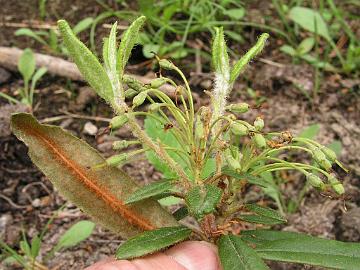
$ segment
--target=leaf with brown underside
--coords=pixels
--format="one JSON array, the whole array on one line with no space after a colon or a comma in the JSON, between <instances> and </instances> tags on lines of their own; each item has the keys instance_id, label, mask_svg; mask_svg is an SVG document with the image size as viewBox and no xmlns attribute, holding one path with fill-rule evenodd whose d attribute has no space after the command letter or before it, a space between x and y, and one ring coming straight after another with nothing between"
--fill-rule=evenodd
<instances>
[{"instance_id":1,"label":"leaf with brown underside","mask_svg":"<svg viewBox=\"0 0 360 270\"><path fill-rule=\"evenodd\" d=\"M85 142L77 138L59 127L39 124L35 118L29 114L20 113L12 115L11 124L13 133L29 147L29 155L33 161L48 178L59 191L63 195L102 225L124 237L132 236L140 232L166 226L176 226L178 222L154 200L145 200L129 206L123 203L138 187L123 171L116 168L107 166L97 169L90 169L90 167L104 162L102 156Z\"/></svg>"}]
</instances>

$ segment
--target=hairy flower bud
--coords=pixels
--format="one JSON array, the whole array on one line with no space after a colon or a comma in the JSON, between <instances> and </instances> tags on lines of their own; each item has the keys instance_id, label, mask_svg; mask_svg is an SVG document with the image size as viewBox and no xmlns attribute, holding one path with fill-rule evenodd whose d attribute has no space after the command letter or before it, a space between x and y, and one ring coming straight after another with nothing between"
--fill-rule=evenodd
<instances>
[{"instance_id":1,"label":"hairy flower bud","mask_svg":"<svg viewBox=\"0 0 360 270\"><path fill-rule=\"evenodd\" d=\"M345 193L345 191L344 187L341 182L337 179L335 175L331 174L330 175L328 178L328 180L331 185L333 190L339 195L341 195Z\"/></svg>"},{"instance_id":2,"label":"hairy flower bud","mask_svg":"<svg viewBox=\"0 0 360 270\"><path fill-rule=\"evenodd\" d=\"M325 146L321 146L320 148L322 151L331 162L334 162L337 158L336 153L331 149Z\"/></svg>"},{"instance_id":3,"label":"hairy flower bud","mask_svg":"<svg viewBox=\"0 0 360 270\"><path fill-rule=\"evenodd\" d=\"M122 115L117 116L113 118L112 119L110 122L110 128L114 130L120 128L125 124L127 123L128 119L127 115L126 114L122 114Z\"/></svg>"},{"instance_id":4,"label":"hairy flower bud","mask_svg":"<svg viewBox=\"0 0 360 270\"><path fill-rule=\"evenodd\" d=\"M224 154L226 161L227 162L229 167L234 170L237 171L241 170L241 165L239 161L235 158L234 158L230 149L229 148L225 150Z\"/></svg>"},{"instance_id":5,"label":"hairy flower bud","mask_svg":"<svg viewBox=\"0 0 360 270\"><path fill-rule=\"evenodd\" d=\"M132 107L134 108L139 106L143 104L146 98L148 93L147 91L142 91L144 92L141 92L137 95L134 97L133 101L133 105Z\"/></svg>"},{"instance_id":6,"label":"hairy flower bud","mask_svg":"<svg viewBox=\"0 0 360 270\"><path fill-rule=\"evenodd\" d=\"M322 189L324 186L324 184L320 178L320 177L312 173L307 173L306 175L306 179L310 185L316 188L318 188Z\"/></svg>"},{"instance_id":7,"label":"hairy flower bud","mask_svg":"<svg viewBox=\"0 0 360 270\"><path fill-rule=\"evenodd\" d=\"M152 88L158 88L165 84L168 81L165 78L161 77L159 78L157 78L151 81L150 86Z\"/></svg>"},{"instance_id":8,"label":"hairy flower bud","mask_svg":"<svg viewBox=\"0 0 360 270\"><path fill-rule=\"evenodd\" d=\"M319 148L315 146L312 146L311 149L313 157L318 164L327 171L328 171L332 168L332 164L331 163L326 157L326 156L323 151Z\"/></svg>"},{"instance_id":9,"label":"hairy flower bud","mask_svg":"<svg viewBox=\"0 0 360 270\"><path fill-rule=\"evenodd\" d=\"M257 117L254 122L254 126L257 131L258 131L262 130L264 126L264 122L262 118L261 117Z\"/></svg>"},{"instance_id":10,"label":"hairy flower bud","mask_svg":"<svg viewBox=\"0 0 360 270\"><path fill-rule=\"evenodd\" d=\"M125 93L125 98L130 99L134 97L134 96L138 94L138 91L135 90L131 88L130 88L126 90Z\"/></svg>"},{"instance_id":11,"label":"hairy flower bud","mask_svg":"<svg viewBox=\"0 0 360 270\"><path fill-rule=\"evenodd\" d=\"M115 155L113 156L107 159L106 158L106 163L110 166L117 166L121 164L127 160L128 158L128 154L126 153L121 153L123 154Z\"/></svg>"},{"instance_id":12,"label":"hairy flower bud","mask_svg":"<svg viewBox=\"0 0 360 270\"><path fill-rule=\"evenodd\" d=\"M248 111L249 109L249 104L245 103L240 103L236 104L232 104L227 106L226 109L228 111L230 111L234 113L244 113Z\"/></svg>"},{"instance_id":13,"label":"hairy flower bud","mask_svg":"<svg viewBox=\"0 0 360 270\"><path fill-rule=\"evenodd\" d=\"M160 103L153 103L149 105L148 110L151 112L156 112L160 109L161 105Z\"/></svg>"},{"instance_id":14,"label":"hairy flower bud","mask_svg":"<svg viewBox=\"0 0 360 270\"><path fill-rule=\"evenodd\" d=\"M126 148L130 145L129 141L125 140L121 140L113 142L112 146L113 150L120 150Z\"/></svg>"},{"instance_id":15,"label":"hairy flower bud","mask_svg":"<svg viewBox=\"0 0 360 270\"><path fill-rule=\"evenodd\" d=\"M266 145L266 141L263 135L258 133L254 135L253 140L253 141L258 148L266 148L267 144Z\"/></svg>"},{"instance_id":16,"label":"hairy flower bud","mask_svg":"<svg viewBox=\"0 0 360 270\"><path fill-rule=\"evenodd\" d=\"M249 131L247 127L243 124L235 121L231 123L230 128L231 132L236 135L241 136L247 135Z\"/></svg>"}]
</instances>

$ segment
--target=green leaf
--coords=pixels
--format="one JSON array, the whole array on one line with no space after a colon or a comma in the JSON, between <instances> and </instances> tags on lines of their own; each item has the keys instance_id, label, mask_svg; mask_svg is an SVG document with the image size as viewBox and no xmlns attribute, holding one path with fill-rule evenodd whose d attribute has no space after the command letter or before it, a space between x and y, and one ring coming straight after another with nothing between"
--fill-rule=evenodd
<instances>
[{"instance_id":1,"label":"green leaf","mask_svg":"<svg viewBox=\"0 0 360 270\"><path fill-rule=\"evenodd\" d=\"M13 133L29 147L29 155L32 160L44 173L59 191L63 195L105 227L124 237L132 236L142 231L167 226L173 226L177 224L174 218L161 207L156 201L148 199L127 207L124 202L129 195L137 189L137 185L121 170L106 165L104 158L95 150L86 143L60 128L55 126L39 124L31 114L20 113L12 115L11 124ZM99 168L93 168L100 164L104 164Z\"/></svg>"},{"instance_id":2,"label":"green leaf","mask_svg":"<svg viewBox=\"0 0 360 270\"><path fill-rule=\"evenodd\" d=\"M58 20L58 27L63 38L64 44L69 52L75 63L86 80L90 85L97 93L101 97L106 100L110 104L114 104L114 99L113 92L111 83L104 69L101 65L96 57L92 53L74 34L68 24L65 20Z\"/></svg>"},{"instance_id":3,"label":"green leaf","mask_svg":"<svg viewBox=\"0 0 360 270\"><path fill-rule=\"evenodd\" d=\"M159 251L160 250L167 247L184 240L188 238L192 231L186 227L182 226L175 227L166 227L159 229L145 232L130 239L121 245L119 247L116 253L116 259L129 259L142 256Z\"/></svg>"},{"instance_id":4,"label":"green leaf","mask_svg":"<svg viewBox=\"0 0 360 270\"><path fill-rule=\"evenodd\" d=\"M174 187L174 181L168 180L164 180L162 181L158 181L144 186L138 189L128 197L125 203L128 204L136 202L159 195L163 193L168 192Z\"/></svg>"},{"instance_id":5,"label":"green leaf","mask_svg":"<svg viewBox=\"0 0 360 270\"><path fill-rule=\"evenodd\" d=\"M27 36L32 38L41 43L45 45L47 45L46 41L39 35L35 32L30 29L26 28L19 28L15 33L16 36Z\"/></svg>"},{"instance_id":6,"label":"green leaf","mask_svg":"<svg viewBox=\"0 0 360 270\"><path fill-rule=\"evenodd\" d=\"M74 34L76 35L85 30L91 27L92 24L94 20L92 17L87 17L82 20L75 25L72 30L73 30Z\"/></svg>"},{"instance_id":7,"label":"green leaf","mask_svg":"<svg viewBox=\"0 0 360 270\"><path fill-rule=\"evenodd\" d=\"M58 242L54 248L53 249L54 252L67 248L75 246L89 237L93 231L95 227L94 223L90 221L83 220L78 222L69 228L60 238Z\"/></svg>"},{"instance_id":8,"label":"green leaf","mask_svg":"<svg viewBox=\"0 0 360 270\"><path fill-rule=\"evenodd\" d=\"M289 18L306 30L319 35L323 37L327 40L331 40L330 34L329 34L327 26L325 22L321 16L318 12L312 9L304 7L300 7L298 6L292 8L289 13Z\"/></svg>"},{"instance_id":9,"label":"green leaf","mask_svg":"<svg viewBox=\"0 0 360 270\"><path fill-rule=\"evenodd\" d=\"M285 218L276 211L272 209L265 207L260 206L256 204L246 204L245 207L248 210L256 214L257 215L247 214L243 214L239 216L239 218L245 221L252 223L257 223L261 224L272 225L286 223L287 221Z\"/></svg>"},{"instance_id":10,"label":"green leaf","mask_svg":"<svg viewBox=\"0 0 360 270\"><path fill-rule=\"evenodd\" d=\"M360 243L349 243L319 238L297 233L276 231L257 230L255 231L242 231L243 239L252 243L256 244L255 250L263 259L288 262L301 263L326 267L334 269L353 270L359 269L360 261Z\"/></svg>"},{"instance_id":11,"label":"green leaf","mask_svg":"<svg viewBox=\"0 0 360 270\"><path fill-rule=\"evenodd\" d=\"M254 176L250 174L246 173L239 173L233 170L228 167L226 167L222 169L222 173L225 175L232 177L238 180L245 180L251 184L257 185L263 187L264 187L268 186L267 182L262 178L260 177Z\"/></svg>"},{"instance_id":12,"label":"green leaf","mask_svg":"<svg viewBox=\"0 0 360 270\"><path fill-rule=\"evenodd\" d=\"M36 235L32 238L31 243L31 256L34 260L39 254L39 253L41 245L41 240L39 236L37 235Z\"/></svg>"},{"instance_id":13,"label":"green leaf","mask_svg":"<svg viewBox=\"0 0 360 270\"><path fill-rule=\"evenodd\" d=\"M160 48L160 46L156 44L150 43L144 45L142 50L144 57L148 58L152 58L154 57L154 53L158 53L158 52Z\"/></svg>"},{"instance_id":14,"label":"green leaf","mask_svg":"<svg viewBox=\"0 0 360 270\"><path fill-rule=\"evenodd\" d=\"M299 137L310 139L314 139L318 134L320 130L320 125L318 124L314 124L312 125L311 125L302 131L298 136Z\"/></svg>"},{"instance_id":15,"label":"green leaf","mask_svg":"<svg viewBox=\"0 0 360 270\"><path fill-rule=\"evenodd\" d=\"M125 32L123 35L119 48L117 55L117 69L119 73L121 78L124 73L124 70L127 63L130 57L133 48L138 39L139 32L141 28L145 22L146 18L145 16L141 16L134 21Z\"/></svg>"},{"instance_id":16,"label":"green leaf","mask_svg":"<svg viewBox=\"0 0 360 270\"><path fill-rule=\"evenodd\" d=\"M228 79L230 74L229 59L227 51L227 47L222 27L216 27L215 30L215 35L213 39L212 50L212 62L215 73L220 74L224 77Z\"/></svg>"},{"instance_id":17,"label":"green leaf","mask_svg":"<svg viewBox=\"0 0 360 270\"><path fill-rule=\"evenodd\" d=\"M338 140L334 140L333 142L326 146L335 152L337 154L335 155L340 155L342 150L342 145L340 141Z\"/></svg>"},{"instance_id":18,"label":"green leaf","mask_svg":"<svg viewBox=\"0 0 360 270\"><path fill-rule=\"evenodd\" d=\"M313 48L315 44L315 39L313 37L309 37L307 38L306 38L301 42L297 48L297 53L301 55L309 53Z\"/></svg>"},{"instance_id":19,"label":"green leaf","mask_svg":"<svg viewBox=\"0 0 360 270\"><path fill-rule=\"evenodd\" d=\"M201 219L205 215L214 212L217 205L220 201L222 194L222 190L216 186L212 185L206 185L202 186L196 186L189 191L186 195L185 200L189 210L197 219Z\"/></svg>"},{"instance_id":20,"label":"green leaf","mask_svg":"<svg viewBox=\"0 0 360 270\"><path fill-rule=\"evenodd\" d=\"M248 246L239 236L229 235L224 235L220 237L218 244L220 261L223 268L223 270L270 270L253 249Z\"/></svg>"},{"instance_id":21,"label":"green leaf","mask_svg":"<svg viewBox=\"0 0 360 270\"><path fill-rule=\"evenodd\" d=\"M122 90L121 92L121 87L118 74L117 71L117 60L116 56L117 54L116 33L117 27L117 23L116 21L113 25L108 39L107 42L105 40L104 46L106 46L103 52L108 54L104 57L104 61L107 65L108 70L106 70L112 86L113 92L114 97L120 97L123 101L124 97L124 94Z\"/></svg>"},{"instance_id":22,"label":"green leaf","mask_svg":"<svg viewBox=\"0 0 360 270\"><path fill-rule=\"evenodd\" d=\"M243 8L236 8L234 9L225 9L223 12L223 14L230 17L231 19L238 20L242 19L245 15L245 9Z\"/></svg>"},{"instance_id":23,"label":"green leaf","mask_svg":"<svg viewBox=\"0 0 360 270\"><path fill-rule=\"evenodd\" d=\"M37 70L32 78L31 85L32 92L35 89L37 81L47 72L47 69L45 67L41 67L41 68Z\"/></svg>"},{"instance_id":24,"label":"green leaf","mask_svg":"<svg viewBox=\"0 0 360 270\"><path fill-rule=\"evenodd\" d=\"M280 51L285 53L293 57L296 56L297 53L295 49L292 47L288 45L284 45L280 47Z\"/></svg>"},{"instance_id":25,"label":"green leaf","mask_svg":"<svg viewBox=\"0 0 360 270\"><path fill-rule=\"evenodd\" d=\"M35 66L36 66L34 54L33 54L32 50L27 48L28 49L25 49L20 57L18 64L18 68L24 79L26 85L28 83L35 71Z\"/></svg>"},{"instance_id":26,"label":"green leaf","mask_svg":"<svg viewBox=\"0 0 360 270\"><path fill-rule=\"evenodd\" d=\"M268 33L263 33L258 39L257 43L243 56L236 62L231 70L230 77L230 83L233 83L238 77L241 73L246 67L248 63L260 53L263 49L265 45L268 38L270 37Z\"/></svg>"}]
</instances>

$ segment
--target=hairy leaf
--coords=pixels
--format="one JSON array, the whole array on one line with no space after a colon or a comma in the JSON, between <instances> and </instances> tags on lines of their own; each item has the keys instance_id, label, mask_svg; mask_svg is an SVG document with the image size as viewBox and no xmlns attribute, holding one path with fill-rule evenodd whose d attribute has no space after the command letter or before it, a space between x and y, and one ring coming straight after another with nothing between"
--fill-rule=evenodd
<instances>
[{"instance_id":1,"label":"hairy leaf","mask_svg":"<svg viewBox=\"0 0 360 270\"><path fill-rule=\"evenodd\" d=\"M151 231L147 231L128 240L124 244L120 245L116 253L116 257L119 259L129 259L146 255L155 252L179 242L187 239L190 235L192 231L186 227L182 226L178 226L176 227L166 227Z\"/></svg>"},{"instance_id":2,"label":"hairy leaf","mask_svg":"<svg viewBox=\"0 0 360 270\"><path fill-rule=\"evenodd\" d=\"M222 266L224 270L270 270L253 249L248 246L239 236L229 235L224 235L220 237L218 244L220 261Z\"/></svg>"},{"instance_id":3,"label":"hairy leaf","mask_svg":"<svg viewBox=\"0 0 360 270\"><path fill-rule=\"evenodd\" d=\"M141 17L137 18L128 28L123 35L118 51L117 56L117 69L120 75L121 78L124 73L124 70L127 63L130 57L133 47L137 41L138 39L139 32L144 23L146 19L145 15Z\"/></svg>"},{"instance_id":4,"label":"hairy leaf","mask_svg":"<svg viewBox=\"0 0 360 270\"><path fill-rule=\"evenodd\" d=\"M360 261L360 243L347 243L333 240L329 240L310 236L298 233L276 231L260 230L242 232L243 239L256 245L255 251L264 259L289 262L300 263L315 265L337 269L350 270L354 270L359 269Z\"/></svg>"},{"instance_id":5,"label":"hairy leaf","mask_svg":"<svg viewBox=\"0 0 360 270\"><path fill-rule=\"evenodd\" d=\"M263 33L259 38L256 44L243 56L236 62L231 71L230 76L230 83L233 83L238 77L241 73L246 67L246 65L262 51L265 45L268 38L269 38L269 34L267 33Z\"/></svg>"},{"instance_id":6,"label":"hairy leaf","mask_svg":"<svg viewBox=\"0 0 360 270\"><path fill-rule=\"evenodd\" d=\"M129 195L138 188L136 184L122 171L113 167L106 166L105 161L98 152L83 141L73 136L59 127L39 124L30 114L19 113L12 116L11 123L13 133L29 147L29 154L33 162L38 166L61 193L101 224L124 237L130 236L143 231L165 226L173 226L178 223L155 201L148 200L128 206L123 203ZM105 164L101 168L91 169L97 164Z\"/></svg>"},{"instance_id":7,"label":"hairy leaf","mask_svg":"<svg viewBox=\"0 0 360 270\"><path fill-rule=\"evenodd\" d=\"M213 212L216 206L220 201L222 194L222 190L216 186L212 185L205 185L203 186L196 186L187 193L185 200L190 212L197 218L200 219L205 215Z\"/></svg>"},{"instance_id":8,"label":"hairy leaf","mask_svg":"<svg viewBox=\"0 0 360 270\"><path fill-rule=\"evenodd\" d=\"M168 192L174 187L174 181L168 180L163 180L146 185L138 189L128 197L125 203L128 204L136 202L152 197L159 195L163 193Z\"/></svg>"},{"instance_id":9,"label":"hairy leaf","mask_svg":"<svg viewBox=\"0 0 360 270\"><path fill-rule=\"evenodd\" d=\"M88 48L76 37L66 21L64 20L58 20L58 27L63 38L64 44L75 63L86 80L90 85L97 93L101 97L106 100L109 104L113 104L114 100L113 92L111 83L104 69L98 60Z\"/></svg>"},{"instance_id":10,"label":"hairy leaf","mask_svg":"<svg viewBox=\"0 0 360 270\"><path fill-rule=\"evenodd\" d=\"M212 62L214 69L217 74L222 74L223 77L228 79L230 74L229 59L227 51L227 48L222 27L218 28L215 28L215 34L212 46Z\"/></svg>"}]
</instances>

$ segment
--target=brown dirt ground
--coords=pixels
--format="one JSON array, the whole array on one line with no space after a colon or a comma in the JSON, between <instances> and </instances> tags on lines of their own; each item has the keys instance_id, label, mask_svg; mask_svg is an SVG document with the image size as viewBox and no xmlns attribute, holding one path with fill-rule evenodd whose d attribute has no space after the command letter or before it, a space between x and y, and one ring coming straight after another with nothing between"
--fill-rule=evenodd
<instances>
[{"instance_id":1,"label":"brown dirt ground","mask_svg":"<svg viewBox=\"0 0 360 270\"><path fill-rule=\"evenodd\" d=\"M290 59L274 50L281 42L274 38L261 57L272 62L258 60L253 63L236 86L231 96L230 101L244 101L255 105L255 100L244 91L249 87L255 90L259 98L265 98L265 102L259 109L244 115L245 119L252 120L258 115L263 115L269 130L289 130L296 134L311 124L318 123L322 126L317 140L325 145L336 139L342 143L341 160L352 170L348 175L341 174L349 197L346 203L347 211L343 211L343 202L327 198L314 191L307 192L299 211L287 217L289 221L284 229L303 232L346 241L360 241L360 235L360 142L360 100L359 79L336 74L324 74L318 98L311 104L294 85L299 84L310 93L314 80L314 69L307 65L293 65ZM27 148L10 134L7 124L10 111L23 110L9 106L0 98L0 236L11 246L17 246L23 227L29 239L42 228L54 211L65 203L47 180L32 164L27 155ZM38 103L37 109L34 114L39 119L62 116L67 112L81 115L111 117L111 110L100 100L92 95L83 85L47 75L40 84L36 99ZM80 269L113 253L122 239L97 226L96 230L90 238L74 248L58 253L49 263L49 268L64 269ZM61 126L87 141L106 155L110 154L111 142L120 138L128 138L131 134L123 130L114 134L96 138L83 132L85 123L90 121L99 128L105 127L107 123L67 117L51 123ZM71 1L54 1L50 4L46 22L51 23L62 16L74 23L84 17L96 15L104 9L95 3L89 5L88 1L73 0ZM37 1L10 1L0 0L0 22L19 22L30 19L38 19ZM76 221L87 218L73 205L67 203L65 208L53 222L43 244L43 255L50 249L62 233ZM148 182L161 177L145 160L125 166L125 170L140 182ZM32 47L44 52L43 48L26 38L15 38L13 34L15 28L0 27L0 46ZM0 69L0 91L13 94L21 83L19 75ZM208 100L202 90L209 87L209 77L205 74L196 74L197 80L192 80L192 85L198 96L198 105L206 104ZM285 197L290 198L299 192L303 180L291 174L283 177L288 181L283 186ZM271 264L276 269L320 269L312 267L282 264ZM252 29L246 29L245 37L251 43L256 35ZM183 65L191 64L194 59L185 59ZM239 50L242 52L251 45L247 44ZM115 5L113 1L106 1L111 5Z\"/></svg>"}]
</instances>

